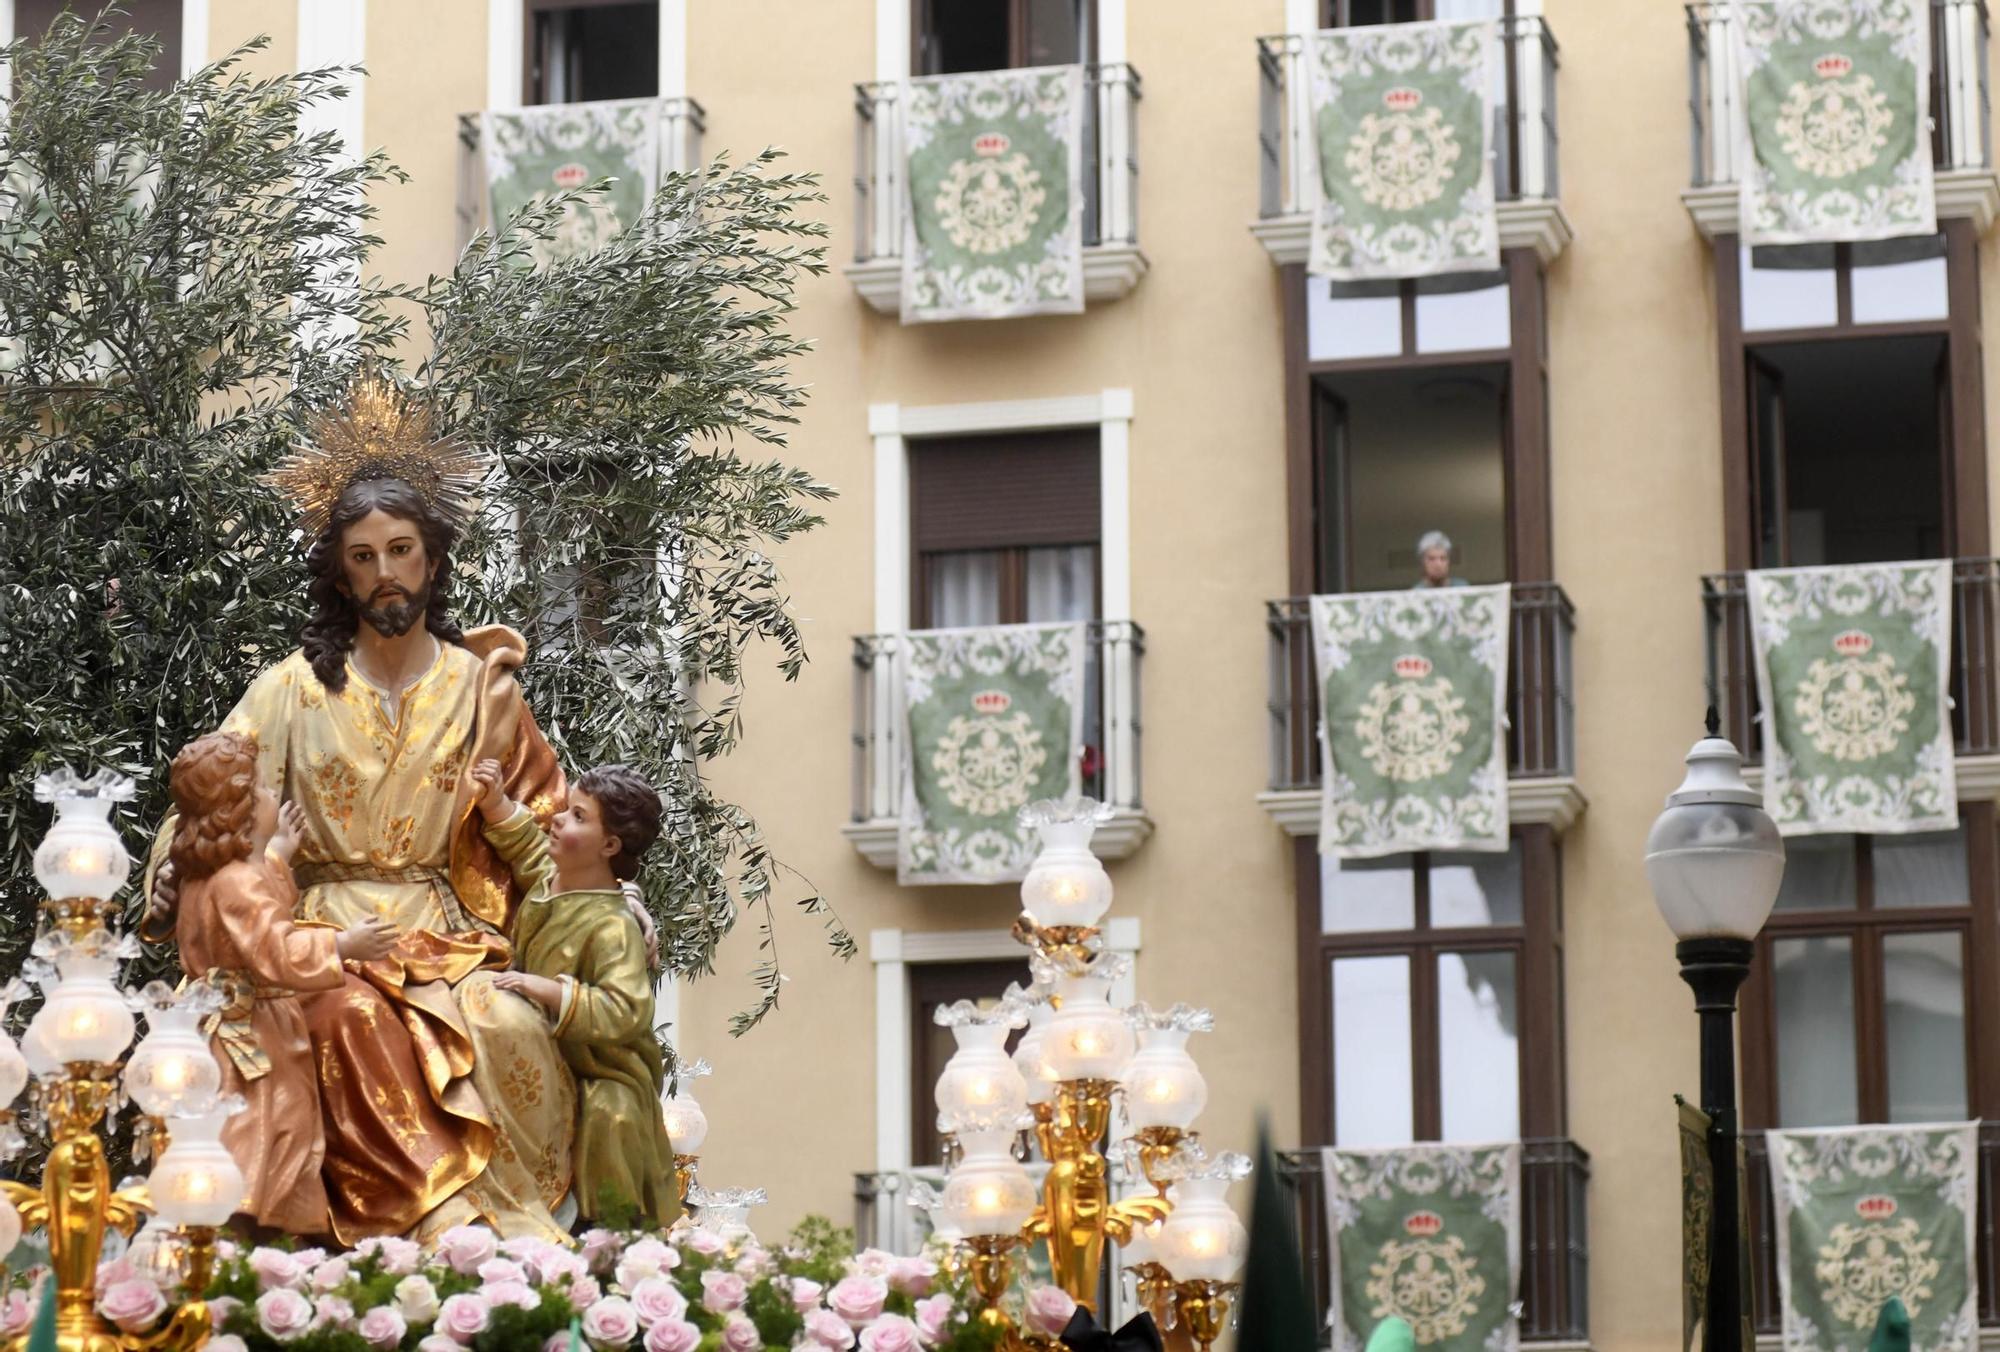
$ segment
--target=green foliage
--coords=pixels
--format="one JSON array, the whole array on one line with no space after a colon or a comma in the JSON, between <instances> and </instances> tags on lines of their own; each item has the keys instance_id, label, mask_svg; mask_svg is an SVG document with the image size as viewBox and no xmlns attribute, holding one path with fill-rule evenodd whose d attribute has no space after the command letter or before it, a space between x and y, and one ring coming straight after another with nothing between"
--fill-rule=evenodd
<instances>
[{"instance_id":1,"label":"green foliage","mask_svg":"<svg viewBox=\"0 0 2000 1352\"><path fill-rule=\"evenodd\" d=\"M623 760L666 793L668 823L641 879L675 971L702 976L744 907L759 909L763 950L742 1032L779 1001L773 907L779 872L750 813L713 793L700 767L737 744L747 648L768 642L788 678L806 658L770 548L815 525L828 488L773 458L806 395L788 369L803 347L785 331L797 278L822 271L822 227L798 214L821 199L811 176L778 173L774 153L669 179L642 221L592 256L531 267L527 249L566 209L559 199L472 243L450 275L403 288L366 276L374 229L369 188L401 177L379 154L355 163L330 135L300 135L300 113L341 94L341 70L252 79L240 52L157 93L142 88L155 45L142 37L92 41L88 23L64 16L41 43L7 48L14 86L0 169L0 969L17 965L38 902L28 858L49 818L30 798L34 776L58 764L113 765L141 782L128 826L145 833L165 814L165 765L180 744L216 726L255 672L296 647L306 581L285 507L260 482L316 408L334 401L365 364L394 365L413 316L428 356L402 377L434 399L444 430L492 454L495 468L457 561L464 623L507 621L530 635L525 693L569 768ZM823 922L835 951L851 956L854 942L810 887L800 907Z\"/></svg>"}]
</instances>

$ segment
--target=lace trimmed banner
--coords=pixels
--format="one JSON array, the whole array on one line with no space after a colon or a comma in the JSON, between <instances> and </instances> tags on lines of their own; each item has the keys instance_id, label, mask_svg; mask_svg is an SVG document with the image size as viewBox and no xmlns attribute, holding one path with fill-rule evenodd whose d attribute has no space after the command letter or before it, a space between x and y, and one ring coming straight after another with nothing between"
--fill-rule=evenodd
<instances>
[{"instance_id":1,"label":"lace trimmed banner","mask_svg":"<svg viewBox=\"0 0 2000 1352\"><path fill-rule=\"evenodd\" d=\"M656 99L551 106L483 113L481 141L486 164L490 221L496 230L532 202L609 178L615 180L601 193L570 205L551 240L536 242L532 251L537 263L588 254L640 218L660 184L661 106Z\"/></svg>"},{"instance_id":2,"label":"lace trimmed banner","mask_svg":"<svg viewBox=\"0 0 2000 1352\"><path fill-rule=\"evenodd\" d=\"M1338 857L1363 858L1425 850L1506 850L1509 822L1504 722L1510 619L1510 587L1504 585L1313 596L1311 616L1320 700L1319 733L1323 779L1319 850Z\"/></svg>"},{"instance_id":3,"label":"lace trimmed banner","mask_svg":"<svg viewBox=\"0 0 2000 1352\"><path fill-rule=\"evenodd\" d=\"M904 884L1020 881L1039 848L1039 835L1016 821L1020 808L1042 798L1074 798L1080 791L1087 644L1084 624L1006 626L913 632L904 637L904 807L898 830L898 879Z\"/></svg>"},{"instance_id":4,"label":"lace trimmed banner","mask_svg":"<svg viewBox=\"0 0 2000 1352\"><path fill-rule=\"evenodd\" d=\"M1361 1352L1376 1325L1393 1315L1410 1323L1417 1347L1443 1352L1514 1352L1520 1346L1516 1294L1520 1272L1520 1144L1480 1146L1416 1145L1376 1151L1327 1148L1322 1154L1330 1245L1333 1346L1336 1352Z\"/></svg>"},{"instance_id":5,"label":"lace trimmed banner","mask_svg":"<svg viewBox=\"0 0 2000 1352\"><path fill-rule=\"evenodd\" d=\"M1884 1303L1899 1298L1910 1318L1910 1346L1929 1352L1969 1352L1978 1345L1977 1287L1974 1272L1977 1123L1877 1126L1768 1133L1775 1210L1782 1331L1786 1352L1865 1352Z\"/></svg>"},{"instance_id":6,"label":"lace trimmed banner","mask_svg":"<svg viewBox=\"0 0 2000 1352\"><path fill-rule=\"evenodd\" d=\"M1928 124L1930 69L1929 4L1924 0L1743 0L1735 30L1736 64L1742 83L1740 222L1745 245L1871 240L1936 232L1932 153Z\"/></svg>"},{"instance_id":7,"label":"lace trimmed banner","mask_svg":"<svg viewBox=\"0 0 2000 1352\"><path fill-rule=\"evenodd\" d=\"M1765 805L1782 834L1905 833L1956 828L1958 820L1953 737L1949 715L1951 562L1942 560L1752 571L1746 577L1764 741Z\"/></svg>"},{"instance_id":8,"label":"lace trimmed banner","mask_svg":"<svg viewBox=\"0 0 2000 1352\"><path fill-rule=\"evenodd\" d=\"M1496 26L1490 21L1405 23L1323 31L1307 37L1308 89L1320 190L1311 221L1308 272L1343 281L1498 269L1499 249L1490 139L1494 118L1494 75L1497 63Z\"/></svg>"},{"instance_id":9,"label":"lace trimmed banner","mask_svg":"<svg viewBox=\"0 0 2000 1352\"><path fill-rule=\"evenodd\" d=\"M928 77L909 80L902 99L902 131L910 198L903 244L901 315L903 323L1082 312L1083 136L1084 83L1082 66L1061 66Z\"/></svg>"}]
</instances>

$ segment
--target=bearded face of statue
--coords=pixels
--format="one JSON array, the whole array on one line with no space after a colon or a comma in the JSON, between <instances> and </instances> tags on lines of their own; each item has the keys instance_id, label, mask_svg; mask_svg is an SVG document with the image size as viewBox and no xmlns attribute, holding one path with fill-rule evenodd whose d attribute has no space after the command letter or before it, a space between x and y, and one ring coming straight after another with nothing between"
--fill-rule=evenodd
<instances>
[{"instance_id":1,"label":"bearded face of statue","mask_svg":"<svg viewBox=\"0 0 2000 1352\"><path fill-rule=\"evenodd\" d=\"M361 619L384 637L397 637L409 631L424 615L430 603L434 567L417 524L377 509L341 529L339 558L343 592L354 601Z\"/></svg>"},{"instance_id":2,"label":"bearded face of statue","mask_svg":"<svg viewBox=\"0 0 2000 1352\"><path fill-rule=\"evenodd\" d=\"M442 642L457 643L462 633L449 614L450 551L457 535L452 523L437 512L410 486L398 480L365 480L351 485L334 506L329 524L308 550L306 562L312 578L309 594L315 611L301 635L301 646L323 686L336 691L345 687L345 656L352 648L357 627L364 622L383 637L398 637L421 625Z\"/></svg>"}]
</instances>

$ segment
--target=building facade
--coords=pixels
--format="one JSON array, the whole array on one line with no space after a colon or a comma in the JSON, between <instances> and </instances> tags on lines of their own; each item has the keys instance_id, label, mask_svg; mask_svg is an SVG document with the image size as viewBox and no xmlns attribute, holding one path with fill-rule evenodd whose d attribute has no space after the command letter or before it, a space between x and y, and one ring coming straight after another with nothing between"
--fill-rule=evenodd
<instances>
[{"instance_id":1,"label":"building facade","mask_svg":"<svg viewBox=\"0 0 2000 1352\"><path fill-rule=\"evenodd\" d=\"M754 679L744 746L718 776L863 940L853 963L832 960L811 924L780 925L788 984L779 1016L734 1042L726 1018L747 1000L754 925L673 1002L681 1051L713 1061L704 1179L769 1189L768 1230L807 1214L854 1215L857 1176L887 1234L898 1179L933 1159L928 1090L944 1052L929 1009L1022 976L1013 888L897 886L893 691L875 678L885 645L912 627L1080 619L1092 637L1091 786L1115 808L1099 842L1118 889L1110 945L1133 953L1132 995L1211 1006L1218 1028L1192 1044L1209 1080L1208 1140L1241 1147L1265 1113L1309 1202L1317 1145L1508 1139L1529 1142L1525 1336L1610 1349L1666 1348L1679 1336L1679 1183L1672 1095L1696 1089L1695 1021L1640 866L1644 837L1712 700L1754 754L1743 569L1919 556L1956 559L1958 832L1801 842L1744 998L1742 1087L1746 1127L2000 1116L2000 710L1995 693L1986 297L1999 285L1983 7L1975 0L1933 0L1935 238L1750 253L1738 244L1725 4L1630 0L677 0L606 4L518 0L168 0L134 6L185 65L269 33L253 68L365 64L368 78L326 117L355 147L383 147L412 177L380 196L383 275L408 282L447 268L477 209L461 115L545 102L654 96L672 101L682 145L736 158L773 144L825 180L832 268L800 293L813 398L790 455L841 491L826 524L781 555L814 660L797 685ZM1512 847L1506 855L1419 855L1336 869L1315 852L1318 777L1303 597L1413 582L1420 534L1449 533L1462 577L1515 584L1508 732ZM1507 94L1496 142L1502 268L1449 280L1339 287L1306 277L1297 34L1330 25L1485 15L1501 20ZM910 74L1072 62L1085 66L1091 135L1082 315L906 326L896 313L901 220L885 104ZM1773 1328L1766 1213L1753 1202L1760 1323ZM16 32L46 22L46 0L12 0Z\"/></svg>"}]
</instances>

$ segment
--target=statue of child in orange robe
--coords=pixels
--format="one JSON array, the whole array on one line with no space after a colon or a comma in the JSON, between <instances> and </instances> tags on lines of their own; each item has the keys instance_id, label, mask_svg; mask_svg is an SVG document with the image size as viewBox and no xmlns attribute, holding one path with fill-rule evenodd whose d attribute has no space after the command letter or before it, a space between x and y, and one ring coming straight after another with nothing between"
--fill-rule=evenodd
<instances>
[{"instance_id":1,"label":"statue of child in orange robe","mask_svg":"<svg viewBox=\"0 0 2000 1352\"><path fill-rule=\"evenodd\" d=\"M389 922L374 917L343 930L298 924L293 919L297 896L289 862L303 835L303 816L259 782L255 740L237 733L217 732L187 744L171 764L170 786L179 814L169 850L182 887L175 928L181 963L190 978L216 987L225 1007L204 1024L222 1071L222 1092L242 1094L248 1107L230 1119L221 1135L249 1184L243 1212L258 1224L293 1234L318 1235L329 1230L329 1202L321 1175L325 1138L311 1042L299 994L341 989L346 979L342 959L370 960L385 955L396 937Z\"/></svg>"}]
</instances>

